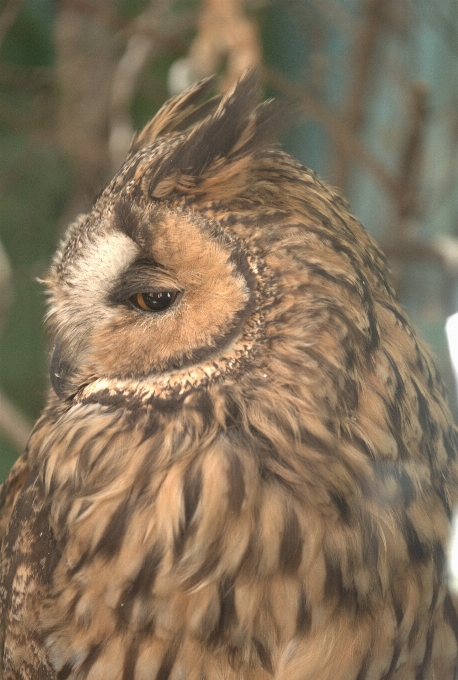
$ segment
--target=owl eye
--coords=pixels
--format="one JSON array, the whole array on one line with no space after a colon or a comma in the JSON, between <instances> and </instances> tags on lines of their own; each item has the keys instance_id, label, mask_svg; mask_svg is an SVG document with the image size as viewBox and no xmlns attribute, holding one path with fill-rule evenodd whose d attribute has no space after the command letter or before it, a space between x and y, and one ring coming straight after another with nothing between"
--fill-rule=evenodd
<instances>
[{"instance_id":1,"label":"owl eye","mask_svg":"<svg viewBox=\"0 0 458 680\"><path fill-rule=\"evenodd\" d=\"M158 312L166 310L169 307L176 301L178 295L178 291L162 291L158 292L149 292L137 293L130 298L132 303L138 308L147 311L154 312Z\"/></svg>"}]
</instances>

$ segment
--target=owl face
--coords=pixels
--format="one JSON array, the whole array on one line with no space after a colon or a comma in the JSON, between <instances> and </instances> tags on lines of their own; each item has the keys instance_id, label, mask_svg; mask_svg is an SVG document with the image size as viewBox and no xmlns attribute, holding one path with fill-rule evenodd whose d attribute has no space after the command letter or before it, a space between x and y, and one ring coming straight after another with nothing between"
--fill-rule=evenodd
<instances>
[{"instance_id":1,"label":"owl face","mask_svg":"<svg viewBox=\"0 0 458 680\"><path fill-rule=\"evenodd\" d=\"M254 344L252 336L259 324L262 283L259 276L260 259L235 230L223 228L218 211L202 208L202 189L209 178L213 199L222 193L229 197L245 179L250 143L256 135L256 116L250 111L239 130L231 121L234 105L252 108L256 90L252 76L245 81L246 98L216 98L204 104L204 112L217 109L189 132L174 131L185 125L188 114L195 118L195 98L204 95L209 83L203 83L165 106L134 143L126 163L97 201L91 214L81 217L71 226L58 251L46 281L50 292L50 307L47 319L53 345L50 372L52 386L59 397L65 399L73 396L84 386L143 383L162 395L165 387L182 390L234 369ZM246 135L244 151L240 145L241 133ZM231 151L237 149L231 163Z\"/></svg>"},{"instance_id":2,"label":"owl face","mask_svg":"<svg viewBox=\"0 0 458 680\"><path fill-rule=\"evenodd\" d=\"M49 319L55 339L51 370L53 384L57 393L73 392L86 381L99 378L140 379L177 371L230 351L243 335L244 322L253 310L256 281L247 258L218 227L187 208L166 209L156 206L145 208L120 198L105 209L91 230L85 230L84 220L76 234L72 234L54 264L51 314Z\"/></svg>"}]
</instances>

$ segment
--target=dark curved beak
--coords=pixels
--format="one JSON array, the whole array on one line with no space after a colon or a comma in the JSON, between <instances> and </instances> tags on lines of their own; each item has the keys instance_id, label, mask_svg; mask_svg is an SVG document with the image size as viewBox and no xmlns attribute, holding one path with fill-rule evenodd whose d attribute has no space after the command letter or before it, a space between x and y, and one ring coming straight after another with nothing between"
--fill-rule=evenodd
<instances>
[{"instance_id":1,"label":"dark curved beak","mask_svg":"<svg viewBox=\"0 0 458 680\"><path fill-rule=\"evenodd\" d=\"M68 398L75 393L75 386L71 379L73 371L70 362L66 360L62 343L57 339L52 350L49 372L51 384L57 396L63 400Z\"/></svg>"}]
</instances>

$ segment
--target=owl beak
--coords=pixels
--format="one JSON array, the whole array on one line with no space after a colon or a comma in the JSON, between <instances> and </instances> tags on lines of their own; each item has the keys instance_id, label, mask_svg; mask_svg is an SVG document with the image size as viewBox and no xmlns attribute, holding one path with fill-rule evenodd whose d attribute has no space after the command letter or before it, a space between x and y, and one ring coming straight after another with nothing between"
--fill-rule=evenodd
<instances>
[{"instance_id":1,"label":"owl beak","mask_svg":"<svg viewBox=\"0 0 458 680\"><path fill-rule=\"evenodd\" d=\"M51 385L59 399L64 400L74 395L75 391L75 384L71 381L72 369L70 363L66 360L64 350L61 342L57 340L54 345L52 350L49 373Z\"/></svg>"}]
</instances>

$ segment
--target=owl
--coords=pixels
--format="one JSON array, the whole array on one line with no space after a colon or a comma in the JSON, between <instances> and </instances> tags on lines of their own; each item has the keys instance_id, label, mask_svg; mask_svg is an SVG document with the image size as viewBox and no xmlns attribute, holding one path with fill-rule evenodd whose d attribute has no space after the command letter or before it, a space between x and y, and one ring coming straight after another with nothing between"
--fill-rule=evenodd
<instances>
[{"instance_id":1,"label":"owl","mask_svg":"<svg viewBox=\"0 0 458 680\"><path fill-rule=\"evenodd\" d=\"M169 101L134 140L125 163L86 214L69 227L44 282L49 292L50 388L47 404L31 435L27 450L14 466L1 491L2 552L0 578L1 677L6 680L454 680L458 664L458 614L447 580L447 554L451 517L458 498L458 438L434 364L396 300L383 255L353 215L343 197L273 144L286 112L280 104L259 101L256 73L248 73L225 95L209 98L213 82L207 79Z\"/></svg>"}]
</instances>

